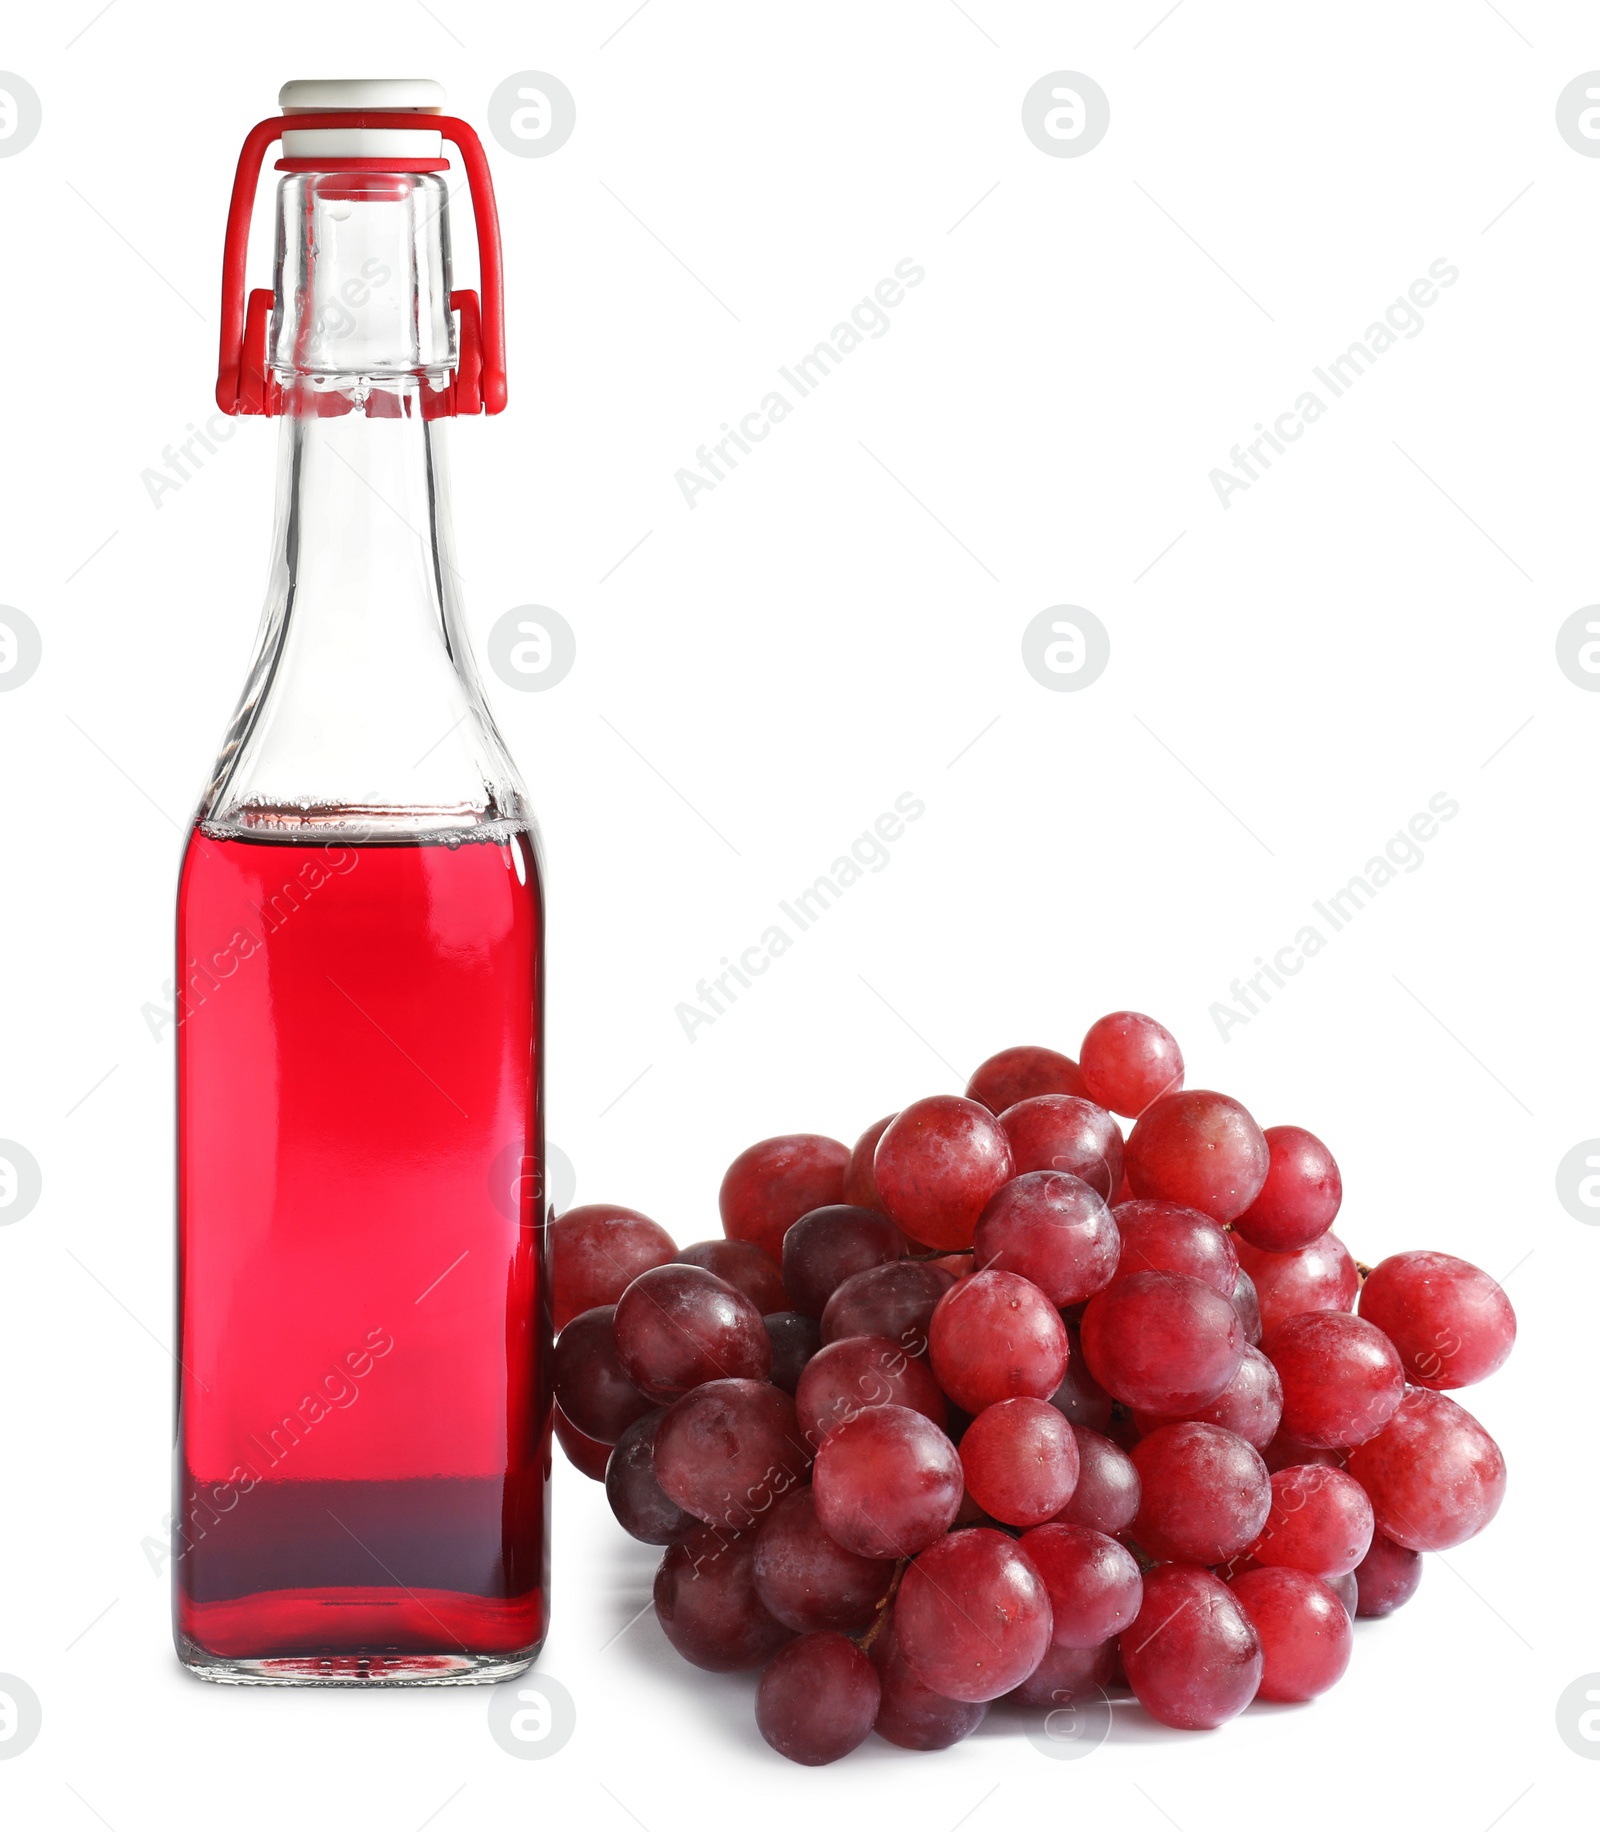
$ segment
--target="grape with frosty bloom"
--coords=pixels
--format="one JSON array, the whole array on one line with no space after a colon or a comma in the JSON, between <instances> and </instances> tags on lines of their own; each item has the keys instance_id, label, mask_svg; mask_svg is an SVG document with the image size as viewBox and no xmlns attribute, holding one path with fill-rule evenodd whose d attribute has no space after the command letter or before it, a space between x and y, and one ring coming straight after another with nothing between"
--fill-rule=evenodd
<instances>
[{"instance_id":1,"label":"grape with frosty bloom","mask_svg":"<svg viewBox=\"0 0 1600 1832\"><path fill-rule=\"evenodd\" d=\"M665 1638L690 1663L715 1672L757 1671L755 1724L774 1751L804 1766L838 1761L872 1734L903 1749L943 1749L973 1733L991 1705L1036 1718L1117 1691L1172 1731L1217 1727L1259 1699L1307 1703L1342 1679L1363 1621L1399 1610L1416 1591L1425 1554L1454 1547L1489 1524L1505 1494L1505 1459L1487 1431L1447 1393L1492 1375L1512 1349L1516 1321L1502 1289L1481 1270L1444 1252L1395 1252L1368 1274L1331 1230L1345 1191L1332 1151L1302 1126L1262 1126L1237 1098L1184 1086L1185 1062L1173 1035L1144 1013L1116 1012L1089 1027L1077 1060L1034 1044L997 1051L958 1094L911 1099L845 1144L815 1133L761 1140L736 1157L720 1187L724 1236L683 1247L638 1210L590 1203L550 1227L556 1435L576 1468L599 1481L623 1530L663 1550L653 1600Z\"/></svg>"}]
</instances>

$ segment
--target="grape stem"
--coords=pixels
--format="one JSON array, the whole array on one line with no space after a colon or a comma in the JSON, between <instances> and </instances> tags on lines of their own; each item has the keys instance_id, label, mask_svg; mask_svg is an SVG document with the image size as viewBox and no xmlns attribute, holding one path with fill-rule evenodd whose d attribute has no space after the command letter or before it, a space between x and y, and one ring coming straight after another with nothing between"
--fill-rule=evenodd
<instances>
[{"instance_id":1,"label":"grape stem","mask_svg":"<svg viewBox=\"0 0 1600 1832\"><path fill-rule=\"evenodd\" d=\"M878 1613L869 1628L861 1635L855 1638L857 1646L864 1652L869 1651L887 1620L905 1570L910 1562L909 1558L900 1558L897 1563L886 1593L877 1606Z\"/></svg>"}]
</instances>

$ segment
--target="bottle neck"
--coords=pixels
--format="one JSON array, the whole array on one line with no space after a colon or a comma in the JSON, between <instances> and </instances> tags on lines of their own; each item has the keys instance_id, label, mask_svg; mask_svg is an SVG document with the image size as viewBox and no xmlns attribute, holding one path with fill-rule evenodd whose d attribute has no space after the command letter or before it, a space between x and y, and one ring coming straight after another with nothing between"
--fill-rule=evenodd
<instances>
[{"instance_id":1,"label":"bottle neck","mask_svg":"<svg viewBox=\"0 0 1600 1832\"><path fill-rule=\"evenodd\" d=\"M293 176L282 185L275 365L282 393L278 503L271 578L257 656L199 816L210 832L286 839L332 829L384 838L498 834L528 821L522 790L487 708L463 634L450 521L443 419L428 418L453 357L448 312L448 260L442 189L430 214L426 179L393 179L381 197L347 199L350 174Z\"/></svg>"}]
</instances>

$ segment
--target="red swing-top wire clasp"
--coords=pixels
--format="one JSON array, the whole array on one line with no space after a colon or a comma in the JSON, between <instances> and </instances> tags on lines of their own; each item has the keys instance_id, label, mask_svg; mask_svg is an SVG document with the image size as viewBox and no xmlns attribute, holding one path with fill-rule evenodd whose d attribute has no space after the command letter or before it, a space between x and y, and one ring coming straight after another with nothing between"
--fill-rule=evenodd
<instances>
[{"instance_id":1,"label":"red swing-top wire clasp","mask_svg":"<svg viewBox=\"0 0 1600 1832\"><path fill-rule=\"evenodd\" d=\"M459 361L439 405L429 408L429 416L502 412L507 400L501 249L497 211L487 159L475 131L464 121L432 112L374 111L280 114L256 124L243 145L231 195L224 250L217 405L226 414L271 414L280 411L279 390L269 367L269 333L274 294L270 288L245 291L248 236L259 175L268 149L286 132L332 129L413 130L438 134L456 147L465 166L477 229L482 310L478 294L467 289L450 293L451 310L459 314ZM354 157L280 160L279 170L317 171L429 172L448 169L445 160Z\"/></svg>"}]
</instances>

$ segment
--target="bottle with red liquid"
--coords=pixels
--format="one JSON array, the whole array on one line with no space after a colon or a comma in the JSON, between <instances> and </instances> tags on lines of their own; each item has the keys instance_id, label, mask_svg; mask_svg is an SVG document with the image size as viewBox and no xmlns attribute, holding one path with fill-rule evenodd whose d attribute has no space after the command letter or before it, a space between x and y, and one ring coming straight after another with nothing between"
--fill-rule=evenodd
<instances>
[{"instance_id":1,"label":"bottle with red liquid","mask_svg":"<svg viewBox=\"0 0 1600 1832\"><path fill-rule=\"evenodd\" d=\"M189 1670L216 1681L325 1685L466 1683L514 1676L536 1656L546 1632L550 1399L541 1119L543 898L539 846L524 792L483 698L464 635L451 542L443 427L454 414L500 410L505 390L497 221L482 147L430 82L290 83L240 156L225 258L220 406L279 417L281 465L270 583L257 653L186 849L178 901L178 1389L174 1550L176 1647ZM244 294L246 242L259 165L280 139L275 289ZM451 290L446 141L467 166L484 298Z\"/></svg>"}]
</instances>

